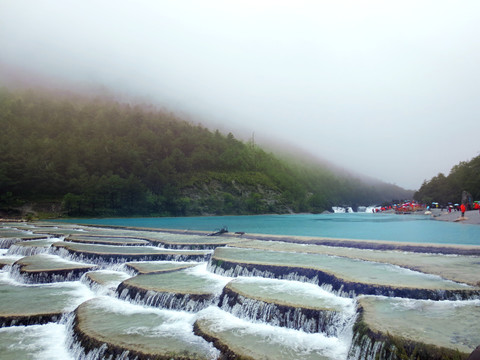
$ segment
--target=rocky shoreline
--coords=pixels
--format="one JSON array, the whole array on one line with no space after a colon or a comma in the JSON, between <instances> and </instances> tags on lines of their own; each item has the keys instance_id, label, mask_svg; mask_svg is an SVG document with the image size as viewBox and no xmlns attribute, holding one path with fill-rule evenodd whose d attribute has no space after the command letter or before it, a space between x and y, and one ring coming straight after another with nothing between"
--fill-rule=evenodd
<instances>
[{"instance_id":1,"label":"rocky shoreline","mask_svg":"<svg viewBox=\"0 0 480 360\"><path fill-rule=\"evenodd\" d=\"M465 224L469 224L480 225L480 214L479 210L472 210L466 211L463 218L460 211L452 211L450 214L447 210L433 209L432 212L432 217L436 220L452 222L457 222Z\"/></svg>"}]
</instances>

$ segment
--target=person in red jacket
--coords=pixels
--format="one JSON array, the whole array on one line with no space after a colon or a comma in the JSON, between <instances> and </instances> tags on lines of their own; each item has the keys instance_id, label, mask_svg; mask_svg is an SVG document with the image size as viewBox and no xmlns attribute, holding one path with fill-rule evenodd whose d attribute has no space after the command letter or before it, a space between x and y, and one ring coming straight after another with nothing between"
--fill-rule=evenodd
<instances>
[{"instance_id":1,"label":"person in red jacket","mask_svg":"<svg viewBox=\"0 0 480 360\"><path fill-rule=\"evenodd\" d=\"M465 205L462 203L460 207L461 212L461 216L464 217L464 216L466 209Z\"/></svg>"}]
</instances>

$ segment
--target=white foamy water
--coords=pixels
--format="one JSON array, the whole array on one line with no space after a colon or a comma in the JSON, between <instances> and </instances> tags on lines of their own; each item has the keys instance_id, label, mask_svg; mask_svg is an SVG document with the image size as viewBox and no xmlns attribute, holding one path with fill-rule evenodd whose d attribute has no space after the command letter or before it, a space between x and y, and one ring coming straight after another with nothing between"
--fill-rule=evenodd
<instances>
[{"instance_id":1,"label":"white foamy water","mask_svg":"<svg viewBox=\"0 0 480 360\"><path fill-rule=\"evenodd\" d=\"M216 359L219 353L212 345L193 333L193 324L196 318L194 314L180 311L167 310L132 304L128 302L108 297L99 297L81 306L87 306L87 314L92 311L97 312L97 316L103 316L108 319L106 323L102 324L103 328L102 335L108 336L114 338L121 338L128 342L124 336L129 335L136 336L141 343L153 348L156 348L155 343L165 343L161 347L168 348L170 346L179 348L187 346L193 349L201 350L204 354L210 354L209 358ZM144 318L144 322L136 321L140 318ZM97 327L93 321L92 326ZM170 345L164 342L171 342ZM128 319L131 317L135 321ZM89 322L88 317L85 321Z\"/></svg>"},{"instance_id":2,"label":"white foamy water","mask_svg":"<svg viewBox=\"0 0 480 360\"><path fill-rule=\"evenodd\" d=\"M265 324L253 323L238 318L216 307L212 306L199 312L197 315L199 320L204 320L209 324L209 328L218 334L222 334L222 339L226 336L233 342L241 344L240 346L252 352L255 347L259 356L265 352L265 358L300 359L313 359L317 358L340 359L346 359L350 344L349 340L332 337L328 337L321 333L310 334L304 332Z\"/></svg>"},{"instance_id":3,"label":"white foamy water","mask_svg":"<svg viewBox=\"0 0 480 360\"><path fill-rule=\"evenodd\" d=\"M87 266L92 265L84 262L75 261L67 258L65 258L61 257L57 255L51 254L37 254L39 255L35 255L35 259L38 259L38 261L44 261L47 263L66 265L83 266Z\"/></svg>"},{"instance_id":4,"label":"white foamy water","mask_svg":"<svg viewBox=\"0 0 480 360\"><path fill-rule=\"evenodd\" d=\"M203 278L204 279L212 281L216 285L212 290L215 292L221 292L225 285L234 278L216 274L211 272L207 268L209 263L205 262L197 266L184 270L186 273Z\"/></svg>"},{"instance_id":5,"label":"white foamy water","mask_svg":"<svg viewBox=\"0 0 480 360\"><path fill-rule=\"evenodd\" d=\"M2 260L10 260L14 262L24 257L23 255L12 255L8 254L6 255L2 255L0 258Z\"/></svg>"},{"instance_id":6,"label":"white foamy water","mask_svg":"<svg viewBox=\"0 0 480 360\"><path fill-rule=\"evenodd\" d=\"M98 270L84 274L81 278L80 281L85 284L98 296L104 296L109 295L114 296L116 289L121 282L131 277L131 274L124 271L106 270ZM98 281L93 281L87 280L86 275L91 274L94 279L98 279Z\"/></svg>"},{"instance_id":7,"label":"white foamy water","mask_svg":"<svg viewBox=\"0 0 480 360\"><path fill-rule=\"evenodd\" d=\"M53 323L49 323L44 325L20 326L16 326L0 328L0 358L3 360L22 360L26 359L39 360L73 360L72 355L68 352L66 344L66 326L62 324Z\"/></svg>"},{"instance_id":8,"label":"white foamy water","mask_svg":"<svg viewBox=\"0 0 480 360\"><path fill-rule=\"evenodd\" d=\"M166 317L173 321L181 321L193 324L194 320L194 314L186 312L155 308L144 305L135 304L115 298L107 296L96 297L91 306L96 308L108 310L110 312L117 313L123 315L146 314L158 314L164 317Z\"/></svg>"},{"instance_id":9,"label":"white foamy water","mask_svg":"<svg viewBox=\"0 0 480 360\"><path fill-rule=\"evenodd\" d=\"M350 207L332 207L332 209L334 212L335 213L352 213L354 212L352 208Z\"/></svg>"},{"instance_id":10,"label":"white foamy water","mask_svg":"<svg viewBox=\"0 0 480 360\"><path fill-rule=\"evenodd\" d=\"M29 284L19 281L8 272L0 272L0 284L4 284L14 286L19 286L32 289L32 296L35 296L35 288L50 289L54 290L57 289L61 289L69 295L69 302L65 308L65 312L73 311L80 304L96 296L95 293L84 284L79 281L63 282L36 284Z\"/></svg>"},{"instance_id":11,"label":"white foamy water","mask_svg":"<svg viewBox=\"0 0 480 360\"><path fill-rule=\"evenodd\" d=\"M351 298L347 298L336 295L314 284L290 280L285 280L273 279L258 277L239 277L234 280L235 282L248 284L248 283L260 285L266 292L275 293L289 293L302 298L321 299L327 299L330 304L344 308L344 310L353 312L355 308L355 301Z\"/></svg>"}]
</instances>

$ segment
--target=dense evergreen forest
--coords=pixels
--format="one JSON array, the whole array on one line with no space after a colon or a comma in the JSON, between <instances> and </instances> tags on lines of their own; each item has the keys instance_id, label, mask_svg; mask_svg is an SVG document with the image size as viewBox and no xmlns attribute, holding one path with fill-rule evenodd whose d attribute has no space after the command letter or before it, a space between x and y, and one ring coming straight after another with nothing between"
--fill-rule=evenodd
<instances>
[{"instance_id":1,"label":"dense evergreen forest","mask_svg":"<svg viewBox=\"0 0 480 360\"><path fill-rule=\"evenodd\" d=\"M149 106L136 106L103 99L89 99L79 96L54 95L40 91L13 91L2 87L0 92L0 207L4 214L32 204L43 211L73 216L124 216L128 215L173 216L216 214L247 214L301 212L319 212L331 209L332 204L365 205L409 197L410 193L396 186L383 183L367 184L356 178L337 175L325 167L280 159L249 142L238 141L231 133L226 135L183 120L172 113Z\"/></svg>"},{"instance_id":2,"label":"dense evergreen forest","mask_svg":"<svg viewBox=\"0 0 480 360\"><path fill-rule=\"evenodd\" d=\"M480 200L480 155L468 161L461 162L453 167L447 177L441 173L429 180L424 182L418 191L415 193L414 198L417 200L427 204L434 201L446 206L447 202L456 203L460 203L462 195L462 191L467 191L472 195L474 200Z\"/></svg>"}]
</instances>

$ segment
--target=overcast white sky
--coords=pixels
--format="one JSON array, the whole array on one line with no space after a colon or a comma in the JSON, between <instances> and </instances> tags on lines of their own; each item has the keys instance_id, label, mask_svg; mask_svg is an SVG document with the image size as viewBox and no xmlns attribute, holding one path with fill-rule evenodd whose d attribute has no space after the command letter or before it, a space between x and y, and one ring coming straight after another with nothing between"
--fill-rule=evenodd
<instances>
[{"instance_id":1,"label":"overcast white sky","mask_svg":"<svg viewBox=\"0 0 480 360\"><path fill-rule=\"evenodd\" d=\"M255 139L260 142L271 138L291 143L342 167L411 189L417 189L423 181L441 172L448 174L452 166L480 154L480 1L408 0L329 0L252 0L92 1L0 0L0 68L7 69L12 66L53 79L62 79L79 86L104 86L117 92L145 98L150 102L190 114L192 118L206 124L208 120L235 134L240 128L246 135L255 132Z\"/></svg>"}]
</instances>

